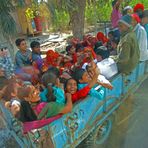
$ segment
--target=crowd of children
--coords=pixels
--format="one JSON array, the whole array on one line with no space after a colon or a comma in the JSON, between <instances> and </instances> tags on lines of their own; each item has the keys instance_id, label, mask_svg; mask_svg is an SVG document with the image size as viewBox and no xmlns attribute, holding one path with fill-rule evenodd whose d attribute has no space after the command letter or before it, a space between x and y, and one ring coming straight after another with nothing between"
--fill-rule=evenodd
<instances>
[{"instance_id":1,"label":"crowd of children","mask_svg":"<svg viewBox=\"0 0 148 148\"><path fill-rule=\"evenodd\" d=\"M25 39L18 38L15 43L18 48L15 58L15 67L12 61L9 53L7 49L3 48L0 51L0 98L6 108L10 110L15 117L22 122L34 121L44 119L58 115L66 114L72 110L73 103L77 102L79 100L86 98L87 95L91 95L96 99L102 100L104 96L104 87L111 89L113 89L112 85L103 83L98 80L100 73L96 63L100 62L110 56L116 60L120 72L128 74L135 68L139 61L143 61L148 60L148 46L147 42L148 28L148 11L143 9L142 4L138 4L134 7L134 11L132 14L132 8L128 6L124 8L123 15L118 15L118 24L115 19L112 20L113 28L109 32L107 37L101 32L97 33L96 37L89 35L84 36L83 42L77 39L72 39L70 43L65 50L67 54L62 54L52 50L48 50L47 52L43 53L40 48L40 43L36 41L30 43L31 50L27 49L27 45ZM112 16L119 11L120 1L115 0L113 4L114 9ZM100 84L100 91L96 91L95 87ZM46 58L42 58L41 54L46 54ZM118 28L120 32L120 36L119 33Z\"/></svg>"}]
</instances>

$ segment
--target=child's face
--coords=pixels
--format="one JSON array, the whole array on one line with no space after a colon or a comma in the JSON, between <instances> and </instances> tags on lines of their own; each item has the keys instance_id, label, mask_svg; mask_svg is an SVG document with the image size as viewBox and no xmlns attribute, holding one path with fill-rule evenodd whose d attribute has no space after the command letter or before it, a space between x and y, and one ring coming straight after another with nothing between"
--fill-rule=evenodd
<instances>
[{"instance_id":1,"label":"child's face","mask_svg":"<svg viewBox=\"0 0 148 148\"><path fill-rule=\"evenodd\" d=\"M39 92L40 94L39 89L35 88L33 85L31 86L30 87L31 90L29 96L29 101L32 102L38 102L40 99L39 94Z\"/></svg>"},{"instance_id":2,"label":"child's face","mask_svg":"<svg viewBox=\"0 0 148 148\"><path fill-rule=\"evenodd\" d=\"M88 73L89 72L85 71L82 76L82 79L78 81L81 83L88 83L91 79L91 78Z\"/></svg>"},{"instance_id":3,"label":"child's face","mask_svg":"<svg viewBox=\"0 0 148 148\"><path fill-rule=\"evenodd\" d=\"M98 62L103 60L101 55L98 55L97 53L96 58Z\"/></svg>"},{"instance_id":4,"label":"child's face","mask_svg":"<svg viewBox=\"0 0 148 148\"><path fill-rule=\"evenodd\" d=\"M91 51L87 51L86 53L85 51L85 56L88 58L90 58L92 55Z\"/></svg>"},{"instance_id":5,"label":"child's face","mask_svg":"<svg viewBox=\"0 0 148 148\"><path fill-rule=\"evenodd\" d=\"M74 79L70 79L67 83L66 90L68 93L72 94L76 93L77 89L77 83Z\"/></svg>"},{"instance_id":6,"label":"child's face","mask_svg":"<svg viewBox=\"0 0 148 148\"><path fill-rule=\"evenodd\" d=\"M40 54L40 46L36 47L35 46L32 50L34 51L34 53Z\"/></svg>"},{"instance_id":7,"label":"child's face","mask_svg":"<svg viewBox=\"0 0 148 148\"><path fill-rule=\"evenodd\" d=\"M116 49L117 48L117 44L115 42L111 42L111 45L113 49Z\"/></svg>"},{"instance_id":8,"label":"child's face","mask_svg":"<svg viewBox=\"0 0 148 148\"><path fill-rule=\"evenodd\" d=\"M109 32L108 37L111 41L113 39L113 35L110 33Z\"/></svg>"},{"instance_id":9,"label":"child's face","mask_svg":"<svg viewBox=\"0 0 148 148\"><path fill-rule=\"evenodd\" d=\"M72 45L72 47L69 51L69 54L74 54L75 53L75 49Z\"/></svg>"},{"instance_id":10,"label":"child's face","mask_svg":"<svg viewBox=\"0 0 148 148\"><path fill-rule=\"evenodd\" d=\"M26 51L27 47L26 41L22 41L18 47L20 50L25 51Z\"/></svg>"}]
</instances>

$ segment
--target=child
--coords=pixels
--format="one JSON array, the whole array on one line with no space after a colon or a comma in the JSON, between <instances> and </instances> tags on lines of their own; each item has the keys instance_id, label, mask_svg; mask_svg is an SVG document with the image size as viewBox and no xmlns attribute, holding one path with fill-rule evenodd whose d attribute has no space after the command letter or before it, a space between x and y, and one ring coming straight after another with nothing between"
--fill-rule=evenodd
<instances>
[{"instance_id":1,"label":"child","mask_svg":"<svg viewBox=\"0 0 148 148\"><path fill-rule=\"evenodd\" d=\"M76 50L73 45L72 46L71 44L67 46L66 49L67 54L71 59L72 64L75 64L77 61L77 57Z\"/></svg>"},{"instance_id":2,"label":"child","mask_svg":"<svg viewBox=\"0 0 148 148\"><path fill-rule=\"evenodd\" d=\"M76 54L78 52L82 52L84 50L84 46L80 43L77 43L76 46Z\"/></svg>"},{"instance_id":3,"label":"child","mask_svg":"<svg viewBox=\"0 0 148 148\"><path fill-rule=\"evenodd\" d=\"M73 103L81 99L86 97L91 89L97 82L98 74L99 74L98 71L97 72L94 68L95 73L92 80L87 84L89 85L87 85L83 88L79 90L77 90L77 81L75 79L71 78L66 81L65 86L65 91L71 94L72 96L72 101Z\"/></svg>"},{"instance_id":4,"label":"child","mask_svg":"<svg viewBox=\"0 0 148 148\"><path fill-rule=\"evenodd\" d=\"M82 64L83 65L85 63L90 63L92 60L96 59L96 55L93 49L94 48L92 48L88 46L84 48L84 58Z\"/></svg>"},{"instance_id":5,"label":"child","mask_svg":"<svg viewBox=\"0 0 148 148\"><path fill-rule=\"evenodd\" d=\"M49 70L49 71L43 74L42 78L42 82L45 87L45 90L44 88L43 92L40 93L41 101L44 102L49 102L55 99L56 101L57 102L64 105L65 104L65 100L64 91L60 88L59 87L60 84L58 76L59 78L59 75Z\"/></svg>"},{"instance_id":6,"label":"child","mask_svg":"<svg viewBox=\"0 0 148 148\"><path fill-rule=\"evenodd\" d=\"M102 75L101 74L98 76L97 83L98 84L102 86L111 90L113 89L113 87L109 81ZM96 67L96 64L93 62L90 63L92 64L87 65L86 69L90 77L93 79L94 75L94 67Z\"/></svg>"},{"instance_id":7,"label":"child","mask_svg":"<svg viewBox=\"0 0 148 148\"><path fill-rule=\"evenodd\" d=\"M108 58L110 54L109 50L104 46L101 46L97 48L96 54L96 58L98 62L102 61L104 59Z\"/></svg>"},{"instance_id":8,"label":"child","mask_svg":"<svg viewBox=\"0 0 148 148\"><path fill-rule=\"evenodd\" d=\"M119 39L116 37L115 37L111 40L111 44L112 50L111 48L110 52L111 57L113 55L117 55L117 47L119 43Z\"/></svg>"},{"instance_id":9,"label":"child","mask_svg":"<svg viewBox=\"0 0 148 148\"><path fill-rule=\"evenodd\" d=\"M83 69L78 69L74 72L73 76L75 80L76 80L78 84L78 88L79 90L83 88L88 85L88 82L89 84L91 80L92 82L92 80L90 76L87 71L86 71ZM95 97L99 99L103 99L104 97L104 91L102 87L100 91L98 91L93 88L92 88L89 93L90 95Z\"/></svg>"},{"instance_id":10,"label":"child","mask_svg":"<svg viewBox=\"0 0 148 148\"><path fill-rule=\"evenodd\" d=\"M66 93L66 95L65 95L67 99L67 101L65 105L60 104L62 103L57 103L57 101L55 100L51 100L51 102L47 103L45 107L43 109L38 116L38 119L47 118L54 116L58 114L65 114L71 111L72 109L72 104L71 95L70 93Z\"/></svg>"},{"instance_id":11,"label":"child","mask_svg":"<svg viewBox=\"0 0 148 148\"><path fill-rule=\"evenodd\" d=\"M15 79L10 79L7 85L4 87L3 92L3 96L2 98L4 102L5 107L10 110L11 113L16 117L18 117L20 109L20 101L17 96L17 93L19 88L21 84L20 84L19 80Z\"/></svg>"},{"instance_id":12,"label":"child","mask_svg":"<svg viewBox=\"0 0 148 148\"><path fill-rule=\"evenodd\" d=\"M16 45L17 46L19 50L17 52L15 56L15 60L17 68L21 68L25 66L31 65L32 63L31 51L28 49L27 50L27 45L25 39L22 39L20 38L15 41Z\"/></svg>"},{"instance_id":13,"label":"child","mask_svg":"<svg viewBox=\"0 0 148 148\"><path fill-rule=\"evenodd\" d=\"M37 67L40 71L41 69L43 64L43 60L41 56L40 45L40 43L36 41L32 41L34 42L31 42L30 46L32 50L32 62L37 64Z\"/></svg>"},{"instance_id":14,"label":"child","mask_svg":"<svg viewBox=\"0 0 148 148\"><path fill-rule=\"evenodd\" d=\"M20 100L21 100L20 105L21 103L20 110L19 117L18 117L21 122L33 121L37 120L37 116L31 106L31 100L36 100L36 101L40 99L39 96L39 91L36 91L34 87L30 85L24 85L24 86L19 88L18 90L18 94L17 95Z\"/></svg>"},{"instance_id":15,"label":"child","mask_svg":"<svg viewBox=\"0 0 148 148\"><path fill-rule=\"evenodd\" d=\"M17 95L18 89L20 86L20 85L17 79L10 79L8 83L5 87L3 95L3 99L6 101L11 101L9 100L15 99L16 100L17 99Z\"/></svg>"}]
</instances>

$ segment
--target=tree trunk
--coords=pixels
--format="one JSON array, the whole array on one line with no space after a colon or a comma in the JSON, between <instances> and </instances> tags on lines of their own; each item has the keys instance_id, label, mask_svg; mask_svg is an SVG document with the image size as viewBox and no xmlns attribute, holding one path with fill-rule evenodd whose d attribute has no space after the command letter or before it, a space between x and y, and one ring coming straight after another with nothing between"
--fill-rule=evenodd
<instances>
[{"instance_id":1,"label":"tree trunk","mask_svg":"<svg viewBox=\"0 0 148 148\"><path fill-rule=\"evenodd\" d=\"M77 38L82 39L84 34L84 26L85 18L85 14L86 0L75 0L76 8L76 9L70 12L69 11L70 17L70 18L72 26L72 30L73 36Z\"/></svg>"}]
</instances>

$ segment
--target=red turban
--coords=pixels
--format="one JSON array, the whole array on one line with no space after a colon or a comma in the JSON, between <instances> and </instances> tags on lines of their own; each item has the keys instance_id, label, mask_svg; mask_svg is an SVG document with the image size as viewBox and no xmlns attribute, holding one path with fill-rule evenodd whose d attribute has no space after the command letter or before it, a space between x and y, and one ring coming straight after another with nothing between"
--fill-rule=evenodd
<instances>
[{"instance_id":1,"label":"red turban","mask_svg":"<svg viewBox=\"0 0 148 148\"><path fill-rule=\"evenodd\" d=\"M134 12L137 12L138 9L142 9L140 10L144 11L144 5L142 3L138 3L134 6L134 10L133 8Z\"/></svg>"}]
</instances>

